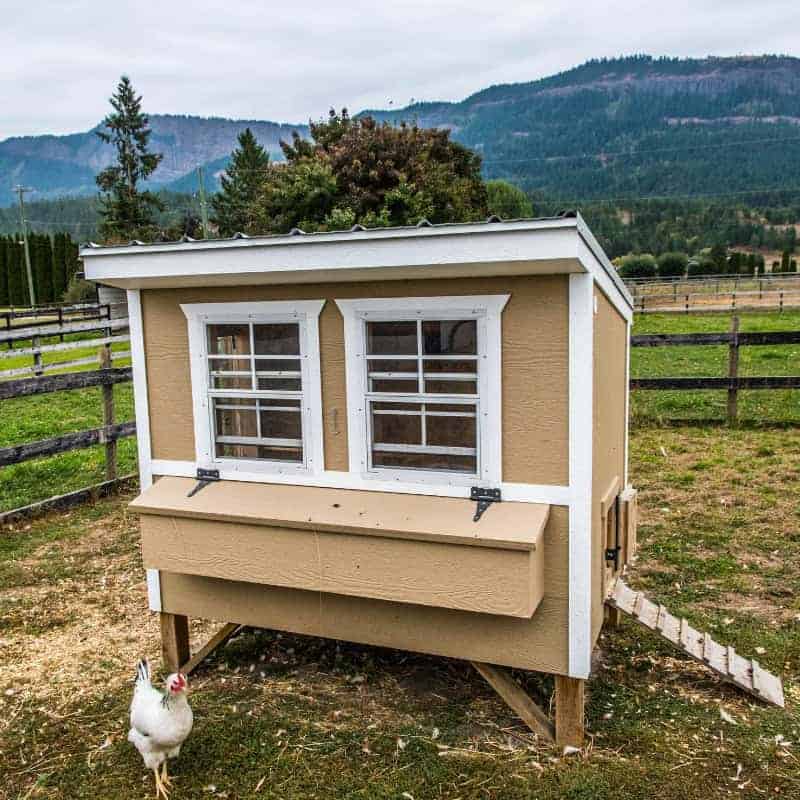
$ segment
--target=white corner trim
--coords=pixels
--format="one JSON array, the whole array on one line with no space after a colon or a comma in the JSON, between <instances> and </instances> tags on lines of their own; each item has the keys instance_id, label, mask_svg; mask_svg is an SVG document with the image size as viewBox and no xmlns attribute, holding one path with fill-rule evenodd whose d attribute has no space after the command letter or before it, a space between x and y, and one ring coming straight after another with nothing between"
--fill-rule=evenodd
<instances>
[{"instance_id":1,"label":"white corner trim","mask_svg":"<svg viewBox=\"0 0 800 800\"><path fill-rule=\"evenodd\" d=\"M200 303L180 305L187 319L195 444L196 466L221 468L224 464L228 470L286 474L295 476L305 473L318 473L324 471L324 454L319 335L319 317L326 300L316 300ZM266 323L277 322L298 322L300 329L300 338L303 396L304 464L297 465L285 463L239 459L218 459L215 454L211 408L208 397L208 369L206 324L228 322Z\"/></svg>"},{"instance_id":2,"label":"white corner trim","mask_svg":"<svg viewBox=\"0 0 800 800\"><path fill-rule=\"evenodd\" d=\"M158 612L162 611L162 603L160 581L160 573L157 569L146 569L146 577L148 600L150 610Z\"/></svg>"},{"instance_id":3,"label":"white corner trim","mask_svg":"<svg viewBox=\"0 0 800 800\"><path fill-rule=\"evenodd\" d=\"M574 274L569 276L569 475L570 497L569 522L569 631L568 666L570 676L580 678L589 677L592 643L591 639L592 499L593 415L593 382L594 280L592 274Z\"/></svg>"},{"instance_id":4,"label":"white corner trim","mask_svg":"<svg viewBox=\"0 0 800 800\"><path fill-rule=\"evenodd\" d=\"M629 455L630 402L630 385L631 331L632 325L629 320L626 325L626 331L627 335L626 342L625 396L624 444L623 483L623 491L628 485Z\"/></svg>"},{"instance_id":5,"label":"white corner trim","mask_svg":"<svg viewBox=\"0 0 800 800\"><path fill-rule=\"evenodd\" d=\"M316 475L285 475L247 472L241 469L224 466L220 468L220 479L269 484L286 484L350 490L373 491L403 494L465 498L469 498L470 491L468 486L452 485L429 485L409 482L370 480L349 472L328 470ZM568 486L513 483L500 483L503 501L569 506L571 496ZM160 476L195 477L196 472L195 463L191 461L153 460L153 474Z\"/></svg>"},{"instance_id":6,"label":"white corner trim","mask_svg":"<svg viewBox=\"0 0 800 800\"><path fill-rule=\"evenodd\" d=\"M501 314L510 297L507 293L499 295L340 299L334 300L343 314L344 324L349 471L367 480L388 481L417 485L470 486L478 482L499 485L502 479L502 371ZM451 319L475 319L478 323L478 357L482 359L478 374L479 409L481 420L479 427L479 475L466 476L444 473L379 468L369 469L367 425L365 356L366 350L364 323L368 320L415 320L423 317Z\"/></svg>"},{"instance_id":7,"label":"white corner trim","mask_svg":"<svg viewBox=\"0 0 800 800\"><path fill-rule=\"evenodd\" d=\"M149 419L149 408L141 301L140 289L127 289L127 301L134 395L134 407L137 426L137 443L140 489L144 492L152 483L151 458L151 441Z\"/></svg>"}]
</instances>

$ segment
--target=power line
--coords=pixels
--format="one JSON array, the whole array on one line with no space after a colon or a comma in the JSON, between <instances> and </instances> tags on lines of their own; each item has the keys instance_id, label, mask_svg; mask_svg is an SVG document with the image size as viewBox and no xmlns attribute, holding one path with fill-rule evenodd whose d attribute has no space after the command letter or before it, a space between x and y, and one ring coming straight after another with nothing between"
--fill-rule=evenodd
<instances>
[{"instance_id":1,"label":"power line","mask_svg":"<svg viewBox=\"0 0 800 800\"><path fill-rule=\"evenodd\" d=\"M534 202L557 204L567 206L572 204L615 203L645 200L699 199L718 197L739 196L757 194L792 193L800 193L800 187L772 187L747 190L715 193L695 193L660 195L634 195L614 197L570 199L542 197L533 197Z\"/></svg>"}]
</instances>

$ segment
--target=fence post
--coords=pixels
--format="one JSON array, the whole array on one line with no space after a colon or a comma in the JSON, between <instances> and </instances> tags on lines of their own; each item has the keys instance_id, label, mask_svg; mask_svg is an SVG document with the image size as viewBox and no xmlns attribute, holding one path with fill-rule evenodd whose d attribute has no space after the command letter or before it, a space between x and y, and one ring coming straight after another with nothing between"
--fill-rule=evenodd
<instances>
[{"instance_id":1,"label":"fence post","mask_svg":"<svg viewBox=\"0 0 800 800\"><path fill-rule=\"evenodd\" d=\"M43 375L44 371L42 360L42 356L40 348L40 338L38 335L34 335L31 340L32 346L34 350L33 355L33 370L36 377Z\"/></svg>"},{"instance_id":2,"label":"fence post","mask_svg":"<svg viewBox=\"0 0 800 800\"><path fill-rule=\"evenodd\" d=\"M10 312L6 312L4 316L5 318L6 329L10 332L12 327L12 312L8 311ZM8 348L9 350L13 349L13 340L9 339L8 343Z\"/></svg>"},{"instance_id":3,"label":"fence post","mask_svg":"<svg viewBox=\"0 0 800 800\"><path fill-rule=\"evenodd\" d=\"M690 295L687 293L685 297L685 313L688 314L689 312L689 299Z\"/></svg>"},{"instance_id":4,"label":"fence post","mask_svg":"<svg viewBox=\"0 0 800 800\"><path fill-rule=\"evenodd\" d=\"M63 315L63 307L59 305L58 310L58 319L59 327L63 327L64 320ZM64 335L63 330L60 334L60 342L64 343Z\"/></svg>"},{"instance_id":5,"label":"fence post","mask_svg":"<svg viewBox=\"0 0 800 800\"><path fill-rule=\"evenodd\" d=\"M738 416L738 379L739 345L738 335L739 327L739 320L738 316L734 315L731 321L731 340L729 344L729 364L728 373L729 383L727 405L727 421L730 426L736 424Z\"/></svg>"},{"instance_id":6,"label":"fence post","mask_svg":"<svg viewBox=\"0 0 800 800\"><path fill-rule=\"evenodd\" d=\"M783 309L783 302L784 296L783 289L780 290L779 299L779 313L782 313Z\"/></svg>"},{"instance_id":7,"label":"fence post","mask_svg":"<svg viewBox=\"0 0 800 800\"><path fill-rule=\"evenodd\" d=\"M106 438L111 426L113 426L115 421L114 396L113 385L102 385L104 438L105 444L105 481L117 479L117 441ZM111 344L109 343L100 348L99 357L101 370L110 369L112 365L112 357Z\"/></svg>"}]
</instances>

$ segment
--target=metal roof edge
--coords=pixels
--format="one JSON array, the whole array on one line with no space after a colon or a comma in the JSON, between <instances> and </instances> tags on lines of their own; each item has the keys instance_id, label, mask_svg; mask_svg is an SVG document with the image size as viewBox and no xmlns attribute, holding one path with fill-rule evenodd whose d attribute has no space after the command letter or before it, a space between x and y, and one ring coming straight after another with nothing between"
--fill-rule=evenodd
<instances>
[{"instance_id":1,"label":"metal roof edge","mask_svg":"<svg viewBox=\"0 0 800 800\"><path fill-rule=\"evenodd\" d=\"M117 245L100 245L89 243L80 246L79 258L130 254L159 253L265 246L301 246L313 243L328 243L390 240L447 235L464 235L571 228L578 228L578 218L574 216L558 216L509 220L450 223L359 229L355 227L344 231L325 232L274 234L259 236L246 236L238 233L231 238L153 243L134 242Z\"/></svg>"},{"instance_id":2,"label":"metal roof edge","mask_svg":"<svg viewBox=\"0 0 800 800\"><path fill-rule=\"evenodd\" d=\"M634 308L634 303L633 298L600 244L597 240L579 211L576 216L578 233L600 264L622 296L632 311Z\"/></svg>"}]
</instances>

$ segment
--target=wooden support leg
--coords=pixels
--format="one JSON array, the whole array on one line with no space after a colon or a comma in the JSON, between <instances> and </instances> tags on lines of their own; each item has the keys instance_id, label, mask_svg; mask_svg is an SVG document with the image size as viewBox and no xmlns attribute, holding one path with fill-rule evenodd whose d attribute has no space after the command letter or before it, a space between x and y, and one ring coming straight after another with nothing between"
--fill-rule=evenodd
<instances>
[{"instance_id":1,"label":"wooden support leg","mask_svg":"<svg viewBox=\"0 0 800 800\"><path fill-rule=\"evenodd\" d=\"M610 628L617 628L621 623L621 613L619 609L613 606L605 605L604 610L605 625Z\"/></svg>"},{"instance_id":2,"label":"wooden support leg","mask_svg":"<svg viewBox=\"0 0 800 800\"><path fill-rule=\"evenodd\" d=\"M160 619L162 646L162 657L165 668L172 672L177 672L190 658L188 618L184 616L161 612Z\"/></svg>"},{"instance_id":3,"label":"wooden support leg","mask_svg":"<svg viewBox=\"0 0 800 800\"><path fill-rule=\"evenodd\" d=\"M568 746L582 748L584 741L584 680L557 675L555 679L555 736L557 746L561 748Z\"/></svg>"},{"instance_id":4,"label":"wooden support leg","mask_svg":"<svg viewBox=\"0 0 800 800\"><path fill-rule=\"evenodd\" d=\"M553 725L548 716L533 701L528 695L513 679L506 669L490 664L479 662L471 662L473 666L509 706L533 732L544 737L547 741L554 742L555 734Z\"/></svg>"}]
</instances>

